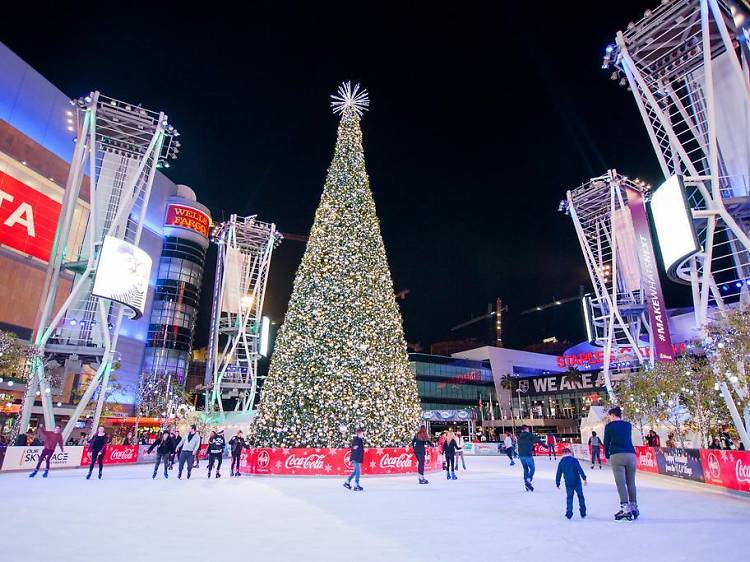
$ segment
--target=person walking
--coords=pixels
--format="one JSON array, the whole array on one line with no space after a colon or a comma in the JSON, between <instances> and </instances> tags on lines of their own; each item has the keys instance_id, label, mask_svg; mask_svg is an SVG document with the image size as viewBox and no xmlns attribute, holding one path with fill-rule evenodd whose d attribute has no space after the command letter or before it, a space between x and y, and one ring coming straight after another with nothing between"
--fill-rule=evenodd
<instances>
[{"instance_id":1,"label":"person walking","mask_svg":"<svg viewBox=\"0 0 750 562\"><path fill-rule=\"evenodd\" d=\"M435 446L430 440L425 426L421 426L412 441L412 447L417 460L417 467L419 478L419 484L428 484L429 482L424 476L426 448Z\"/></svg>"},{"instance_id":2,"label":"person walking","mask_svg":"<svg viewBox=\"0 0 750 562\"><path fill-rule=\"evenodd\" d=\"M464 445L464 441L460 431L456 431L455 438L458 446L456 450L456 465L458 464L458 460L460 457L462 468L466 471L466 466L464 458L464 450L463 452Z\"/></svg>"},{"instance_id":3,"label":"person walking","mask_svg":"<svg viewBox=\"0 0 750 562\"><path fill-rule=\"evenodd\" d=\"M446 476L448 480L457 480L457 476L455 474L455 456L458 448L458 444L454 433L450 429L446 435L446 439L443 450L446 463Z\"/></svg>"},{"instance_id":4,"label":"person walking","mask_svg":"<svg viewBox=\"0 0 750 562\"><path fill-rule=\"evenodd\" d=\"M208 473L208 477L210 480L214 462L217 462L216 475L216 479L221 478L220 470L226 445L223 428L221 428L217 431L212 431L208 441L208 456L209 460Z\"/></svg>"},{"instance_id":5,"label":"person walking","mask_svg":"<svg viewBox=\"0 0 750 562\"><path fill-rule=\"evenodd\" d=\"M242 431L240 429L235 436L230 439L229 443L232 460L231 463L230 476L241 476L239 469L242 451L244 449L248 447L244 439Z\"/></svg>"},{"instance_id":6,"label":"person walking","mask_svg":"<svg viewBox=\"0 0 750 562\"><path fill-rule=\"evenodd\" d=\"M602 442L595 431L593 431L588 441L588 444L590 448L591 458L591 469L593 469L596 462L598 461L599 467L602 470L601 453Z\"/></svg>"},{"instance_id":7,"label":"person walking","mask_svg":"<svg viewBox=\"0 0 750 562\"><path fill-rule=\"evenodd\" d=\"M504 445L504 452L508 457L510 461L510 466L515 466L514 457L514 444L511 432L506 432L503 443Z\"/></svg>"},{"instance_id":8,"label":"person walking","mask_svg":"<svg viewBox=\"0 0 750 562\"><path fill-rule=\"evenodd\" d=\"M520 433L517 440L518 446L518 456L523 468L523 474L525 487L527 491L533 492L534 488L532 484L535 471L535 464L533 456L533 446L536 443L546 448L547 446L541 439L533 434L528 425L522 425Z\"/></svg>"},{"instance_id":9,"label":"person walking","mask_svg":"<svg viewBox=\"0 0 750 562\"><path fill-rule=\"evenodd\" d=\"M622 412L620 407L614 407L609 410L610 422L606 425L603 439L605 456L609 461L615 479L620 501L620 511L615 514L615 519L619 521L623 519L630 520L639 518L635 478L636 474L636 455L632 440L632 427L629 422L622 420Z\"/></svg>"},{"instance_id":10,"label":"person walking","mask_svg":"<svg viewBox=\"0 0 750 562\"><path fill-rule=\"evenodd\" d=\"M174 450L175 446L174 441L171 436L169 431L164 430L150 446L147 450L148 455L156 448L156 455L152 479L156 478L157 473L159 466L162 461L164 462L164 477L168 479L168 463L170 456Z\"/></svg>"},{"instance_id":11,"label":"person walking","mask_svg":"<svg viewBox=\"0 0 750 562\"><path fill-rule=\"evenodd\" d=\"M554 434L551 433L546 436L546 442L548 453L548 457L551 461L554 455L554 460L557 460L556 451L557 440Z\"/></svg>"},{"instance_id":12,"label":"person walking","mask_svg":"<svg viewBox=\"0 0 750 562\"><path fill-rule=\"evenodd\" d=\"M29 477L34 477L37 473L44 459L46 462L46 467L42 476L47 479L50 467L50 459L56 448L59 445L61 452L64 452L62 429L61 425L56 425L53 431L49 431L41 426L39 427L39 431L42 435L44 442L43 449L38 459L35 469L30 473Z\"/></svg>"},{"instance_id":13,"label":"person walking","mask_svg":"<svg viewBox=\"0 0 750 562\"><path fill-rule=\"evenodd\" d=\"M184 466L187 464L187 479L190 479L193 466L193 462L194 456L197 456L201 443L201 439L200 435L197 431L195 424L192 424L188 433L181 441L177 447L179 452L178 461L178 479L181 478Z\"/></svg>"},{"instance_id":14,"label":"person walking","mask_svg":"<svg viewBox=\"0 0 750 562\"><path fill-rule=\"evenodd\" d=\"M104 456L108 440L103 426L100 426L96 434L88 441L88 445L91 457L88 474L87 473L86 480L90 479L95 464L98 460L99 467L98 478L102 479L103 463Z\"/></svg>"},{"instance_id":15,"label":"person walking","mask_svg":"<svg viewBox=\"0 0 750 562\"><path fill-rule=\"evenodd\" d=\"M360 484L361 467L364 457L364 428L358 428L351 443L350 459L354 468L351 473L343 484L345 488L356 491L362 491L363 489ZM353 478L355 482L355 486L352 489L351 482Z\"/></svg>"},{"instance_id":16,"label":"person walking","mask_svg":"<svg viewBox=\"0 0 750 562\"><path fill-rule=\"evenodd\" d=\"M573 500L574 494L577 494L579 503L579 510L581 518L586 518L586 506L582 486L587 484L586 476L578 460L572 456L572 450L566 447L562 452L563 456L558 465L556 476L556 487L560 489L561 477L564 477L566 492L566 510L565 517L570 520L573 515Z\"/></svg>"}]
</instances>

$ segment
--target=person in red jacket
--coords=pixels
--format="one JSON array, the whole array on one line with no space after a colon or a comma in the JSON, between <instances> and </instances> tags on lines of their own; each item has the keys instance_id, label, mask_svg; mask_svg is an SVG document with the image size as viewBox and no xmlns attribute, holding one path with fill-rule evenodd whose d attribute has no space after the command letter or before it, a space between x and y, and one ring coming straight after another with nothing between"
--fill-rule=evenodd
<instances>
[{"instance_id":1,"label":"person in red jacket","mask_svg":"<svg viewBox=\"0 0 750 562\"><path fill-rule=\"evenodd\" d=\"M551 433L546 436L546 442L548 453L549 460L552 460L553 456L556 461L557 460L556 449L556 443L557 443L555 435Z\"/></svg>"},{"instance_id":2,"label":"person in red jacket","mask_svg":"<svg viewBox=\"0 0 750 562\"><path fill-rule=\"evenodd\" d=\"M36 467L29 476L33 478L37 473L43 460L46 460L46 468L43 474L44 479L48 476L50 465L50 459L58 444L59 444L61 452L64 451L64 445L61 426L57 425L53 431L48 431L40 426L39 430L44 440L44 444L43 449L39 457Z\"/></svg>"}]
</instances>

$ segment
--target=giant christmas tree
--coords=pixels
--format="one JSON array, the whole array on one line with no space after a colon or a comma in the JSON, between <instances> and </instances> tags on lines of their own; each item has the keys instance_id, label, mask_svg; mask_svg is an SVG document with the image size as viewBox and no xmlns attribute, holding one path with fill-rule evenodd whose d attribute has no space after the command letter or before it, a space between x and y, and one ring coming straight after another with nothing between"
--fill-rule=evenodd
<instances>
[{"instance_id":1,"label":"giant christmas tree","mask_svg":"<svg viewBox=\"0 0 750 562\"><path fill-rule=\"evenodd\" d=\"M285 447L347 447L355 428L365 427L367 446L406 446L420 421L420 408L415 379L409 370L401 317L397 304L364 160L360 116L369 103L366 92L345 82L333 98L332 106L341 116L335 150L306 250L295 279L293 291L285 319L276 341L275 350L264 386L254 428L256 446Z\"/></svg>"}]
</instances>

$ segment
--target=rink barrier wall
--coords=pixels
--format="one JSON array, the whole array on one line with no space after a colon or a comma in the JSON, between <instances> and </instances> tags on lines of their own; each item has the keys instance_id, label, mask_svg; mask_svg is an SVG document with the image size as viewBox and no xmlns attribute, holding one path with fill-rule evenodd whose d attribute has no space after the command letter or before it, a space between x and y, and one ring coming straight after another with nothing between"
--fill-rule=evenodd
<instances>
[{"instance_id":1,"label":"rink barrier wall","mask_svg":"<svg viewBox=\"0 0 750 562\"><path fill-rule=\"evenodd\" d=\"M750 493L750 452L733 450L691 449L635 446L638 470L655 474L702 483L735 491ZM591 462L590 448L583 444L576 444L572 446L575 457ZM607 462L602 452L602 463Z\"/></svg>"},{"instance_id":2,"label":"rink barrier wall","mask_svg":"<svg viewBox=\"0 0 750 562\"><path fill-rule=\"evenodd\" d=\"M268 475L322 476L338 476L347 475L353 471L350 448L258 448L244 450L240 465L240 472L245 474ZM417 474L417 460L411 448L366 448L362 465L362 475ZM436 449L428 449L425 456L425 472L442 471L442 462Z\"/></svg>"}]
</instances>

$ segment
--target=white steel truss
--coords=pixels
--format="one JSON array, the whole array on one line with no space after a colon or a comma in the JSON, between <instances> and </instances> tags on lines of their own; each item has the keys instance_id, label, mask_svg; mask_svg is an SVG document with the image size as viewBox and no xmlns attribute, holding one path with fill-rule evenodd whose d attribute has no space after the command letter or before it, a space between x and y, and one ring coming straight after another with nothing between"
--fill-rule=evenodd
<instances>
[{"instance_id":1,"label":"white steel truss","mask_svg":"<svg viewBox=\"0 0 750 562\"><path fill-rule=\"evenodd\" d=\"M110 236L138 246L155 173L158 167L168 167L179 151L178 132L169 123L166 115L93 92L87 96L71 101L74 111L78 134L67 180L54 242L48 265L34 340L40 358L32 359L31 372L16 430L26 431L36 393L40 392L45 424L49 430L55 425L51 400L55 384L53 369L60 371L61 365L87 366L91 375L88 385L63 431L66 440L95 393L99 389L93 424L97 427L103 406L125 307L117 303L91 295L104 237ZM74 212L81 196L89 198L89 214L82 240L77 243L71 235ZM61 306L56 305L62 274L73 275L72 288Z\"/></svg>"},{"instance_id":2,"label":"white steel truss","mask_svg":"<svg viewBox=\"0 0 750 562\"><path fill-rule=\"evenodd\" d=\"M632 223L628 209L627 188L642 192L643 185L618 174L615 170L609 170L605 175L592 179L580 186L567 192L567 209L573 221L594 290L593 297L583 300L593 331L589 336L592 342L603 347L603 375L609 395L614 396L611 380L612 355L621 346L632 348L632 360L641 364L645 359L640 347L643 340L651 341L644 291L641 283L640 270L634 250L634 237ZM653 360L654 354L652 348L649 357Z\"/></svg>"},{"instance_id":3,"label":"white steel truss","mask_svg":"<svg viewBox=\"0 0 750 562\"><path fill-rule=\"evenodd\" d=\"M638 22L629 24L626 31L617 33L615 44L608 47L603 66L614 70L611 78L632 91L665 177L683 174L701 251L678 266L672 278L691 286L697 329L703 331L712 314L721 316L731 302L747 297L750 278L750 138L750 88L748 51L744 31L736 27L732 10L744 10L742 3L720 0L678 0L664 2ZM747 386L733 384L738 395L747 398L750 394ZM732 411L734 404L725 382L722 391ZM733 415L738 431L743 430L740 419ZM750 425L749 409L745 414L746 423ZM746 433L743 440L750 446Z\"/></svg>"},{"instance_id":4,"label":"white steel truss","mask_svg":"<svg viewBox=\"0 0 750 562\"><path fill-rule=\"evenodd\" d=\"M211 237L218 247L209 348L205 381L206 386L205 411L216 409L223 413L223 399L235 399L235 411L252 411L258 388L258 359L260 355L262 312L268 275L273 249L280 243L282 236L277 230L275 224L258 221L256 216L242 217L233 214L228 221L217 225Z\"/></svg>"}]
</instances>

